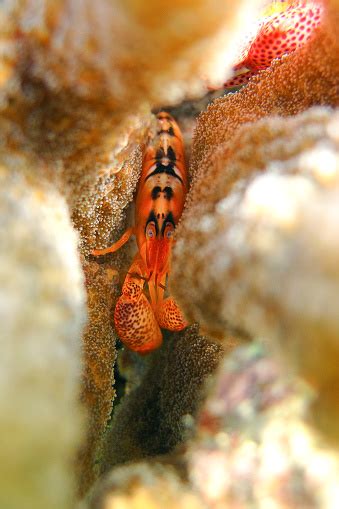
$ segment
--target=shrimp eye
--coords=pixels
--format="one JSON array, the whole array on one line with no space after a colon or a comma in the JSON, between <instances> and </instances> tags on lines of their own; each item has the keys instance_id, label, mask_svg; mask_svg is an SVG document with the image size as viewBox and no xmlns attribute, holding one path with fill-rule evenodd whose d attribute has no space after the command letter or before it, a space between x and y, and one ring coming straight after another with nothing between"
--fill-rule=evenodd
<instances>
[{"instance_id":1,"label":"shrimp eye","mask_svg":"<svg viewBox=\"0 0 339 509\"><path fill-rule=\"evenodd\" d=\"M165 238L170 239L173 237L174 233L174 228L172 224L168 224L166 227L165 232Z\"/></svg>"},{"instance_id":2,"label":"shrimp eye","mask_svg":"<svg viewBox=\"0 0 339 509\"><path fill-rule=\"evenodd\" d=\"M147 226L146 231L146 237L149 239L153 239L156 235L155 225L153 223L149 223Z\"/></svg>"}]
</instances>

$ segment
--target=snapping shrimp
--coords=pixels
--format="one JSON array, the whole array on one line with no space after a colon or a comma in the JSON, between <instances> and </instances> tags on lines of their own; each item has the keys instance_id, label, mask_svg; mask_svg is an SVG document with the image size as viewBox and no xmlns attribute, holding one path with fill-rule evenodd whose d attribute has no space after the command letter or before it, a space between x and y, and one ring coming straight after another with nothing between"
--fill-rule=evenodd
<instances>
[{"instance_id":1,"label":"snapping shrimp","mask_svg":"<svg viewBox=\"0 0 339 509\"><path fill-rule=\"evenodd\" d=\"M96 256L115 252L128 241L131 236L135 234L138 250L122 286L122 293L117 302L114 313L114 322L118 335L126 347L141 354L147 353L159 347L162 342L161 328L179 332L187 326L184 316L173 298L164 296L170 269L171 250L174 240L174 231L182 213L188 188L188 180L185 162L182 136L176 121L167 113L163 111L157 114L157 129L155 135L150 138L143 155L142 171L137 191L135 206L135 225L127 230L117 242L105 249L96 249L91 253ZM150 299L145 296L144 289L145 282L148 286Z\"/></svg>"}]
</instances>

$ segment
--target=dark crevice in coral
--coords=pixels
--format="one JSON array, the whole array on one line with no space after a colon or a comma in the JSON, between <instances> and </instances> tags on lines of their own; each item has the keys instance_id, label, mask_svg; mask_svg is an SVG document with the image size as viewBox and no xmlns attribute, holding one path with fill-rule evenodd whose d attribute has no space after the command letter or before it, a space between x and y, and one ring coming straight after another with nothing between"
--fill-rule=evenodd
<instances>
[{"instance_id":1,"label":"dark crevice in coral","mask_svg":"<svg viewBox=\"0 0 339 509\"><path fill-rule=\"evenodd\" d=\"M103 461L102 469L105 473L113 466L133 460L165 454L171 451L180 443L191 436L192 429L187 425L187 421L191 423L194 419L204 395L206 377L213 373L223 352L222 347L206 338L198 335L198 326L191 326L181 333L165 333L163 347L151 354L143 361L146 365L146 371L139 385L134 388L122 400L115 412L110 430L107 434L106 455Z\"/></svg>"}]
</instances>

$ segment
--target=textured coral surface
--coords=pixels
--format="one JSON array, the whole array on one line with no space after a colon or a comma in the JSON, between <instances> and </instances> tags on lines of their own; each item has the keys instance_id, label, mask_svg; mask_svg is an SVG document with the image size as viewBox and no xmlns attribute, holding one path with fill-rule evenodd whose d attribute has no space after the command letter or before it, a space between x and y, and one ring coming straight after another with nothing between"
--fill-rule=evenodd
<instances>
[{"instance_id":1,"label":"textured coral surface","mask_svg":"<svg viewBox=\"0 0 339 509\"><path fill-rule=\"evenodd\" d=\"M182 237L177 243L172 286L188 317L199 320L209 332L220 335L227 330L240 329L252 334L263 335L279 344L290 365L296 367L314 385L323 391L318 403L332 413L325 425L328 432L336 432L335 418L338 411L335 387L337 378L339 325L337 312L338 304L337 237L336 204L338 197L338 143L337 136L338 116L328 109L314 109L289 119L271 117L242 127L232 139L212 158L215 187L208 186L203 190L204 202L192 203L181 226ZM184 268L179 259L188 257L190 252L196 253L190 265ZM212 284L215 299L208 301ZM210 264L202 265L207 258Z\"/></svg>"},{"instance_id":2,"label":"textured coral surface","mask_svg":"<svg viewBox=\"0 0 339 509\"><path fill-rule=\"evenodd\" d=\"M140 383L124 399L115 411L112 424L108 433L104 467L105 472L113 465L149 456L156 456L170 451L190 434L190 429L185 426L185 415L189 419L193 419L198 409L204 393L204 381L214 370L222 354L222 348L204 337L199 336L197 326L192 326L185 331L175 334L167 334L163 347L147 357L147 364ZM115 440L118 435L120 440Z\"/></svg>"},{"instance_id":3,"label":"textured coral surface","mask_svg":"<svg viewBox=\"0 0 339 509\"><path fill-rule=\"evenodd\" d=\"M339 494L338 478L339 460L305 421L305 415L310 395L304 385L284 373L284 369L258 343L236 350L220 364L216 376L209 383L209 395L198 417L194 438L187 442L185 449L179 448L173 454L116 468L96 486L89 505L90 509L119 509L145 507L156 509L177 507L223 509L246 509L250 507L274 507L278 509L331 509L337 506Z\"/></svg>"},{"instance_id":4,"label":"textured coral surface","mask_svg":"<svg viewBox=\"0 0 339 509\"><path fill-rule=\"evenodd\" d=\"M93 486L90 509L163 508L290 507L329 509L338 506L338 454L325 448L305 418L306 409L325 437L338 439L339 406L336 393L338 357L338 114L329 108L338 105L338 1L326 1L323 22L306 46L258 75L246 88L235 95L219 99L200 116L191 146L194 117L187 102L178 106L177 101L201 95L207 82L218 86L228 77L236 49L260 0L175 0L170 2L47 0L3 1L0 7L0 240L0 315L2 322L0 349L0 401L1 429L0 506L6 508L74 508L76 495L84 496L100 473L106 475ZM114 306L133 255L132 241L117 253L94 259L89 251L112 244L133 220L133 198L140 171L142 152L152 120L151 108L173 105L184 131L193 184L178 235L170 285L191 322L201 321L179 334L167 334L162 349L142 358L121 350L112 321ZM275 353L275 361L255 349L236 351L214 379L219 362L236 343L259 335ZM289 374L293 366L315 390L308 406L308 393ZM205 97L191 108L204 108ZM225 338L222 345L210 337Z\"/></svg>"},{"instance_id":5,"label":"textured coral surface","mask_svg":"<svg viewBox=\"0 0 339 509\"><path fill-rule=\"evenodd\" d=\"M304 388L292 378L287 378L279 364L270 358L262 347L255 344L246 348L241 348L224 361L220 367L210 396L203 408L198 425L198 432L187 453L189 476L195 490L200 493L207 506L215 509L259 507L325 509L337 507L339 494L338 476L339 460L305 422L305 411L308 398Z\"/></svg>"},{"instance_id":6,"label":"textured coral surface","mask_svg":"<svg viewBox=\"0 0 339 509\"><path fill-rule=\"evenodd\" d=\"M175 0L170 3L150 0L146 3L133 0L121 1L98 0L95 4L89 1L79 2L68 0L49 1L39 4L31 0L19 14L19 26L32 60L32 73L46 82L50 88L70 88L79 95L95 99L104 97L117 108L137 105L141 99L150 101L153 105L169 104L184 98L188 94L196 94L204 90L203 76L209 77L212 83L221 83L231 63L232 56L235 50L232 39L251 19L251 14L259 1L239 1L238 9L234 9L232 0L224 0L222 4L217 0Z\"/></svg>"},{"instance_id":7,"label":"textured coral surface","mask_svg":"<svg viewBox=\"0 0 339 509\"><path fill-rule=\"evenodd\" d=\"M81 333L85 318L81 268L76 253L77 238L70 221L66 204L58 192L40 182L33 182L29 175L30 165L39 163L17 156L10 160L1 153L0 176L0 212L1 216L0 235L2 249L0 256L0 314L1 322L0 371L1 457L0 506L7 509L16 509L20 507L35 509L69 507L74 501L75 478L73 461L75 452L83 436L82 427L83 412L79 404L79 388L81 365Z\"/></svg>"},{"instance_id":8,"label":"textured coral surface","mask_svg":"<svg viewBox=\"0 0 339 509\"><path fill-rule=\"evenodd\" d=\"M64 434L73 433L78 421L78 407L74 399L78 393L81 364L79 347L70 353L61 370L57 361L64 337L69 338L69 348L78 342L85 315L85 295L76 244L80 247L87 291L88 323L85 329L82 399L88 409L87 440L81 448L78 467L81 493L86 490L94 478L104 430L110 415L114 393L113 367L115 356L115 339L111 318L119 283L128 267L128 250L100 261L86 258L92 248L105 246L117 238L124 227L126 208L132 200L140 169L141 153L151 119L149 103L173 102L189 93L194 95L203 89L205 74L221 84L231 60L228 49L234 35L247 21L255 1L248 7L244 18L227 2L222 10L214 0L193 3L189 1L166 3L166 16L160 16L158 3L114 2L103 0L95 3L59 1L31 2L3 2L0 11L1 43L0 66L1 146L4 165L17 170L10 178L6 176L3 188L4 197L13 196L13 203L3 211L4 226L11 209L19 210L26 198L22 193L32 193L31 211L24 214L4 232L2 245L4 289L8 286L7 270L18 257L17 268L9 271L18 274L18 278L12 276L14 301L3 299L0 309L7 324L11 324L10 316L19 314L18 324L30 331L30 316L35 343L46 354L41 359L42 366L55 356L55 363L45 376L38 375L26 386L27 404L32 404L34 392L38 403L40 383L43 398L47 399L49 382L61 376L60 387L73 381L71 394L66 398L73 399L72 416L63 412L64 393L56 390L54 418L64 420ZM50 462L46 454L37 455L44 473L38 486L46 486L40 497L34 491L35 481L29 476L20 496L34 500L37 508L42 500L44 506L64 507L72 490L69 461L83 432L83 426L65 448L63 436L55 434L56 453L55 472L61 471L52 491L44 480L49 474ZM39 438L40 423L33 432L34 419L40 419L40 405L26 429ZM15 328L12 342L13 356L18 355L17 343L25 337ZM30 350L23 348L22 356L26 361L28 373L34 373ZM34 472L35 457L21 453L29 472ZM49 277L55 279L50 298L44 301L42 288L49 287ZM42 313L51 300L53 312L44 314L44 324L40 325L38 310ZM21 269L29 287L35 289L30 299L24 281L19 285ZM18 420L18 411L4 411L12 421ZM13 388L21 386L13 364ZM80 237L73 234L69 221L70 215ZM38 312L23 312L30 303ZM32 449L39 450L38 441L32 439ZM20 157L26 160L24 171L18 161ZM34 250L26 262L26 248ZM7 493L14 493L9 481ZM74 278L69 282L68 268ZM22 440L30 439L27 431ZM46 425L49 436L54 435ZM45 226L39 229L41 220Z\"/></svg>"},{"instance_id":9,"label":"textured coral surface","mask_svg":"<svg viewBox=\"0 0 339 509\"><path fill-rule=\"evenodd\" d=\"M297 52L278 62L255 78L243 91L217 100L199 117L192 148L191 163L193 183L178 235L179 239L174 250L172 290L189 319L200 321L211 335L220 336L231 329L243 330L252 335L264 335L287 356L289 365L298 369L320 392L315 414L320 426L330 435L337 435L337 402L338 328L337 312L338 298L336 259L338 251L336 244L336 206L338 187L338 117L330 109L306 110L314 104L338 105L338 38L336 32L337 10L334 3L329 3L322 24L310 42ZM185 266L185 260L194 252L192 262ZM212 288L215 299L208 299Z\"/></svg>"}]
</instances>

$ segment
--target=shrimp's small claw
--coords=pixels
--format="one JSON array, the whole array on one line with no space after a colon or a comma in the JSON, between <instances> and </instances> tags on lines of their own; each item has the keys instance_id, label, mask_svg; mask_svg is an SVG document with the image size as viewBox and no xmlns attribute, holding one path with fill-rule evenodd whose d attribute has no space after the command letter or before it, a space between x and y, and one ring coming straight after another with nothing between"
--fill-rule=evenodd
<instances>
[{"instance_id":1,"label":"shrimp's small claw","mask_svg":"<svg viewBox=\"0 0 339 509\"><path fill-rule=\"evenodd\" d=\"M188 324L183 315L179 307L173 298L169 297L161 302L157 307L155 313L158 323L160 327L171 331L180 331L184 329Z\"/></svg>"}]
</instances>

